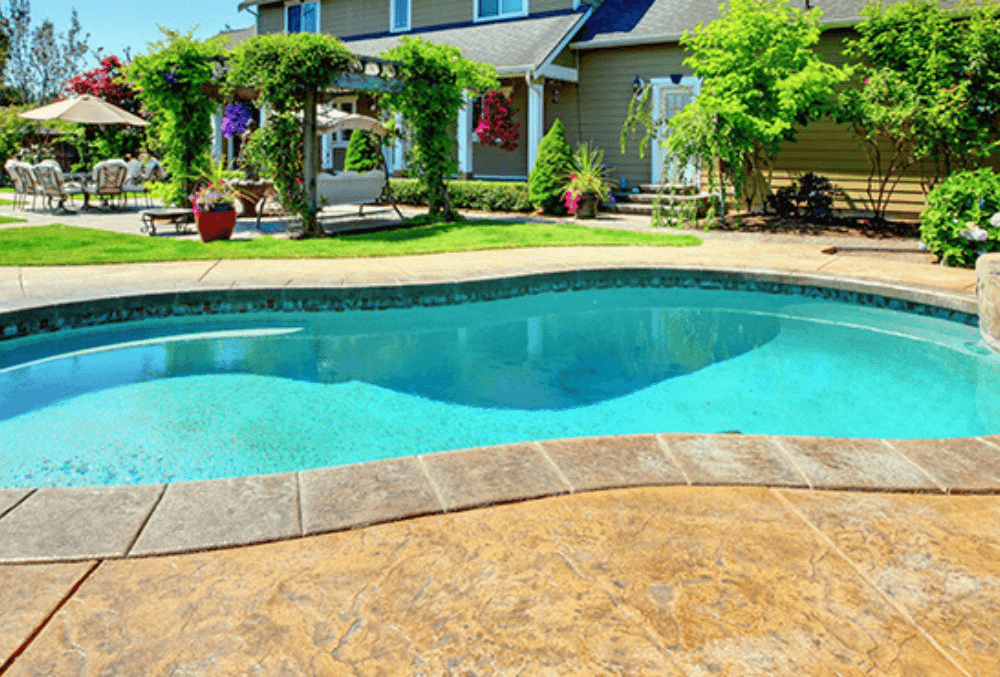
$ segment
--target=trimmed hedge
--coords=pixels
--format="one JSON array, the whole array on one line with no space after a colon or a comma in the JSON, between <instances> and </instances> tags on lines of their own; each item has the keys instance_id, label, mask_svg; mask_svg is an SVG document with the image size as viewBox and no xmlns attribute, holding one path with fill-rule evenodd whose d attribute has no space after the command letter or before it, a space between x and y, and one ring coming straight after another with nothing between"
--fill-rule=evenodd
<instances>
[{"instance_id":1,"label":"trimmed hedge","mask_svg":"<svg viewBox=\"0 0 1000 677\"><path fill-rule=\"evenodd\" d=\"M528 193L527 182L475 181L452 180L447 182L448 192L452 207L485 211L528 212L533 210ZM427 195L416 179L390 179L390 185L398 203L419 206L427 206Z\"/></svg>"}]
</instances>

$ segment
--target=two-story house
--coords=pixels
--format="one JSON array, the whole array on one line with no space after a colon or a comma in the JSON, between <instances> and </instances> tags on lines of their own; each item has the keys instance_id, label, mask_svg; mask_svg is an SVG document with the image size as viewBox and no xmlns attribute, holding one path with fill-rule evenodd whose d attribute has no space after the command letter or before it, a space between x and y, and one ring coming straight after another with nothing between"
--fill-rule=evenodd
<instances>
[{"instance_id":1,"label":"two-story house","mask_svg":"<svg viewBox=\"0 0 1000 677\"><path fill-rule=\"evenodd\" d=\"M540 139L558 117L562 121L572 145L587 140L604 150L614 181L624 179L629 186L662 180L662 156L654 146L640 158L638 133L631 136L625 152L620 152L620 132L632 97L638 87L651 87L656 113L671 114L699 95L700 83L683 61L689 55L678 43L684 32L718 18L720 0L420 0L244 0L239 6L256 14L256 33L320 31L339 37L354 53L377 57L407 35L458 47L467 58L494 65L517 108L523 136L514 152L480 145L474 134L473 105L468 106L456 120L460 171L465 177L524 179L532 168ZM826 121L807 126L795 144L785 144L775 168L775 186L785 185L807 171L823 174L848 193L856 207L864 208L868 163L863 149L847 127ZM829 62L843 63L843 42L858 22L866 0L790 0L806 9L820 6L825 30L817 49ZM903 179L889 211L914 216L923 207L917 168ZM323 167L342 167L346 137L323 139ZM363 94L336 101L342 109L363 112L371 107ZM392 160L399 170L403 153L396 151ZM889 5L902 0L884 0Z\"/></svg>"}]
</instances>

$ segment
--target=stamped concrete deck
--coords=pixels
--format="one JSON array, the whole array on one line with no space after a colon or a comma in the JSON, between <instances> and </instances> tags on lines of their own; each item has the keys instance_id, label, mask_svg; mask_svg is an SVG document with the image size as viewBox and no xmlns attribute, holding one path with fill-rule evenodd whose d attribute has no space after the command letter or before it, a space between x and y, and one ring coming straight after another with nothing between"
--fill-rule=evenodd
<instances>
[{"instance_id":1,"label":"stamped concrete deck","mask_svg":"<svg viewBox=\"0 0 1000 677\"><path fill-rule=\"evenodd\" d=\"M0 631L0 672L12 674L591 674L1000 674L1000 437L956 440L846 440L757 436L647 435L522 443L266 477L126 488L0 490ZM353 261L183 263L112 267L0 269L0 308L11 310L67 301L147 292L282 286L340 287L452 281L586 268L643 267L726 270L868 291L961 309L974 308L975 274L927 265L822 254L822 243L732 242L720 238L695 249L593 248L519 250Z\"/></svg>"}]
</instances>

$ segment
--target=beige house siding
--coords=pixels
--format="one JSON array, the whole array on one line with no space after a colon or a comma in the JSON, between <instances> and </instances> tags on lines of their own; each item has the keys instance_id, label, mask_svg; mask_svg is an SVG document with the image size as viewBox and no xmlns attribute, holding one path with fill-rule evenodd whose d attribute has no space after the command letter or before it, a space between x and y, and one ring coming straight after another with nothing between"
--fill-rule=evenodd
<instances>
[{"instance_id":1,"label":"beige house siding","mask_svg":"<svg viewBox=\"0 0 1000 677\"><path fill-rule=\"evenodd\" d=\"M474 9L472 0L439 0L435 2L429 2L425 0L412 0L412 27L416 28L472 21Z\"/></svg>"},{"instance_id":2,"label":"beige house siding","mask_svg":"<svg viewBox=\"0 0 1000 677\"><path fill-rule=\"evenodd\" d=\"M553 61L553 64L560 66L571 68L576 68L576 59L575 54L570 48L566 47L557 55Z\"/></svg>"},{"instance_id":3,"label":"beige house siding","mask_svg":"<svg viewBox=\"0 0 1000 677\"><path fill-rule=\"evenodd\" d=\"M573 9L573 0L527 0L529 4L529 10L530 14L536 14L545 12L569 9Z\"/></svg>"},{"instance_id":4,"label":"beige house siding","mask_svg":"<svg viewBox=\"0 0 1000 677\"><path fill-rule=\"evenodd\" d=\"M676 45L659 45L606 50L581 51L579 71L579 128L576 139L570 139L573 146L578 141L588 141L605 152L605 164L612 169L611 176L616 183L624 176L630 186L649 182L653 173L648 143L644 157L640 158L639 148L643 133L641 126L633 133L628 135L625 154L621 152L620 135L633 93L633 82L637 75L644 80L667 77L674 72L692 76L692 70L681 63L687 54Z\"/></svg>"},{"instance_id":5,"label":"beige house siding","mask_svg":"<svg viewBox=\"0 0 1000 677\"><path fill-rule=\"evenodd\" d=\"M321 32L341 37L385 32L389 30L389 7L388 0L327 0L322 3L321 12Z\"/></svg>"},{"instance_id":6,"label":"beige house siding","mask_svg":"<svg viewBox=\"0 0 1000 677\"><path fill-rule=\"evenodd\" d=\"M260 6L259 11L257 25L257 31L258 35L283 32L284 28L284 6L280 4Z\"/></svg>"}]
</instances>

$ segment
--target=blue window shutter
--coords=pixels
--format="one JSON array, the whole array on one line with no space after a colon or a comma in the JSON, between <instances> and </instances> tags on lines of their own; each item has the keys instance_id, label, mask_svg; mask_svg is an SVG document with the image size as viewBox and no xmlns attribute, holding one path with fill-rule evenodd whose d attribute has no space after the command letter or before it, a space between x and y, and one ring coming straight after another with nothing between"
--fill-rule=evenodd
<instances>
[{"instance_id":1,"label":"blue window shutter","mask_svg":"<svg viewBox=\"0 0 1000 677\"><path fill-rule=\"evenodd\" d=\"M288 33L299 33L301 30L301 5L291 5L287 7L287 24L286 28Z\"/></svg>"},{"instance_id":2,"label":"blue window shutter","mask_svg":"<svg viewBox=\"0 0 1000 677\"><path fill-rule=\"evenodd\" d=\"M302 9L301 20L301 28L302 32L317 33L317 7L316 3L306 3L301 5Z\"/></svg>"},{"instance_id":3,"label":"blue window shutter","mask_svg":"<svg viewBox=\"0 0 1000 677\"><path fill-rule=\"evenodd\" d=\"M393 29L408 29L409 0L395 0L394 5Z\"/></svg>"},{"instance_id":4,"label":"blue window shutter","mask_svg":"<svg viewBox=\"0 0 1000 677\"><path fill-rule=\"evenodd\" d=\"M479 17L496 17L499 13L499 0L476 0L479 4Z\"/></svg>"}]
</instances>

